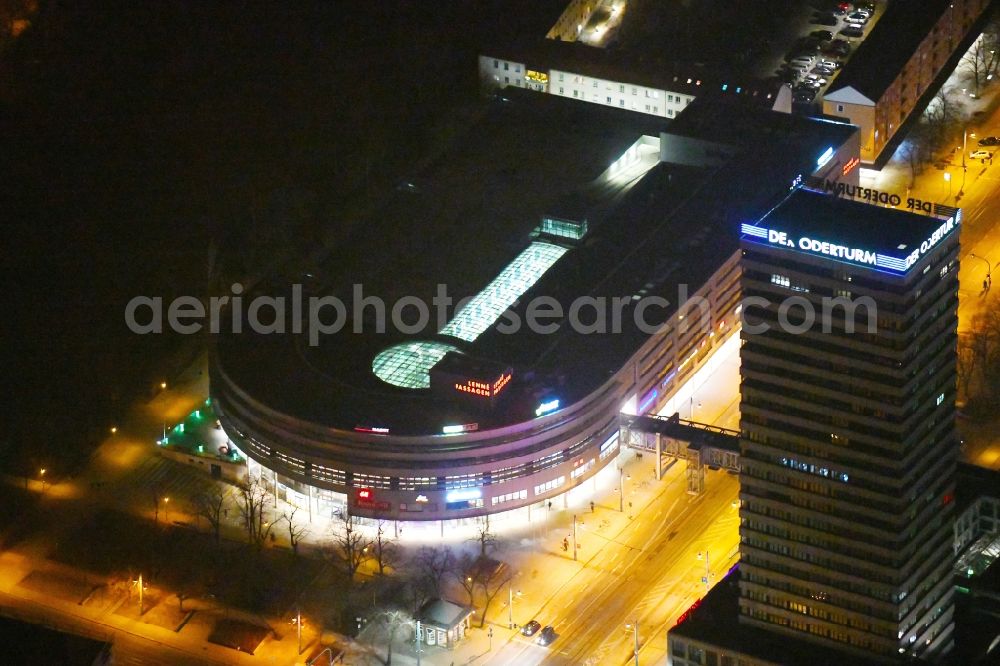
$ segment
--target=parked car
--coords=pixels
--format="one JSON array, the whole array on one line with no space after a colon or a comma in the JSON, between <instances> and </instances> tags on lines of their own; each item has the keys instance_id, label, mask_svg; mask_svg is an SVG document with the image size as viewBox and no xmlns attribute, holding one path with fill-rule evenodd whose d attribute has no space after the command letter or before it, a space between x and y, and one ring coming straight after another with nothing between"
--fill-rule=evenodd
<instances>
[{"instance_id":1,"label":"parked car","mask_svg":"<svg viewBox=\"0 0 1000 666\"><path fill-rule=\"evenodd\" d=\"M833 39L833 33L827 30L815 30L810 33L810 37L818 39L821 41L828 41Z\"/></svg>"},{"instance_id":2,"label":"parked car","mask_svg":"<svg viewBox=\"0 0 1000 666\"><path fill-rule=\"evenodd\" d=\"M836 26L839 22L837 18L831 14L818 14L811 17L810 23L815 25Z\"/></svg>"},{"instance_id":3,"label":"parked car","mask_svg":"<svg viewBox=\"0 0 1000 666\"><path fill-rule=\"evenodd\" d=\"M814 56L804 55L796 56L789 60L789 64L802 63L800 64L812 65L816 59Z\"/></svg>"},{"instance_id":4,"label":"parked car","mask_svg":"<svg viewBox=\"0 0 1000 666\"><path fill-rule=\"evenodd\" d=\"M855 25L860 27L866 25L870 17L860 13L855 13L850 15L845 18L845 23L851 25Z\"/></svg>"},{"instance_id":5,"label":"parked car","mask_svg":"<svg viewBox=\"0 0 1000 666\"><path fill-rule=\"evenodd\" d=\"M822 59L816 63L818 67L819 66L832 70L837 70L842 66L842 62L831 60L826 59Z\"/></svg>"},{"instance_id":6,"label":"parked car","mask_svg":"<svg viewBox=\"0 0 1000 666\"><path fill-rule=\"evenodd\" d=\"M811 103L814 101L816 94L816 90L801 90L793 93L793 102L806 104Z\"/></svg>"},{"instance_id":7,"label":"parked car","mask_svg":"<svg viewBox=\"0 0 1000 666\"><path fill-rule=\"evenodd\" d=\"M522 635L527 636L532 636L540 630L541 626L538 621L533 619L526 624L522 626L521 631Z\"/></svg>"},{"instance_id":8,"label":"parked car","mask_svg":"<svg viewBox=\"0 0 1000 666\"><path fill-rule=\"evenodd\" d=\"M819 88L820 87L826 84L828 80L820 75L810 73L806 76L805 80L808 82L818 84Z\"/></svg>"},{"instance_id":9,"label":"parked car","mask_svg":"<svg viewBox=\"0 0 1000 666\"><path fill-rule=\"evenodd\" d=\"M850 43L842 39L836 39L830 43L825 50L824 52L843 57L847 55L851 52L851 47Z\"/></svg>"},{"instance_id":10,"label":"parked car","mask_svg":"<svg viewBox=\"0 0 1000 666\"><path fill-rule=\"evenodd\" d=\"M550 624L542 629L537 642L539 645L546 646L550 645L558 636Z\"/></svg>"},{"instance_id":11,"label":"parked car","mask_svg":"<svg viewBox=\"0 0 1000 666\"><path fill-rule=\"evenodd\" d=\"M993 154L988 151L984 150L975 150L970 153L968 157L972 160L980 160L991 159Z\"/></svg>"},{"instance_id":12,"label":"parked car","mask_svg":"<svg viewBox=\"0 0 1000 666\"><path fill-rule=\"evenodd\" d=\"M996 146L1000 145L1000 137L992 136L988 136L983 138L978 141L978 145L983 146Z\"/></svg>"},{"instance_id":13,"label":"parked car","mask_svg":"<svg viewBox=\"0 0 1000 666\"><path fill-rule=\"evenodd\" d=\"M874 3L866 1L864 2L858 2L854 5L856 11L866 11L870 13L874 13L875 9Z\"/></svg>"},{"instance_id":14,"label":"parked car","mask_svg":"<svg viewBox=\"0 0 1000 666\"><path fill-rule=\"evenodd\" d=\"M864 34L862 28L855 26L849 26L840 30L838 34L851 38L862 38Z\"/></svg>"}]
</instances>

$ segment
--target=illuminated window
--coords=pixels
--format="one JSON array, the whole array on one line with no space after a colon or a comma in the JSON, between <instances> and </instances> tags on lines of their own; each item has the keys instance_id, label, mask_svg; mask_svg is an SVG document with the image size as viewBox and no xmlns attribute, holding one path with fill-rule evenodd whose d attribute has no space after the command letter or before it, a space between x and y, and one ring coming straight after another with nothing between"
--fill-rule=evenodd
<instances>
[{"instance_id":1,"label":"illuminated window","mask_svg":"<svg viewBox=\"0 0 1000 666\"><path fill-rule=\"evenodd\" d=\"M372 370L379 379L395 386L414 389L430 388L429 370L450 351L460 351L455 347L444 343L422 341L405 343L390 347L376 356L372 365Z\"/></svg>"},{"instance_id":2,"label":"illuminated window","mask_svg":"<svg viewBox=\"0 0 1000 666\"><path fill-rule=\"evenodd\" d=\"M554 263L566 253L567 249L553 244L541 242L533 242L492 281L470 301L466 305L439 333L449 335L471 342L490 327L520 296L530 289Z\"/></svg>"},{"instance_id":3,"label":"illuminated window","mask_svg":"<svg viewBox=\"0 0 1000 666\"><path fill-rule=\"evenodd\" d=\"M587 233L588 229L587 220L577 221L548 217L544 217L540 229L541 232L555 236L579 240Z\"/></svg>"}]
</instances>

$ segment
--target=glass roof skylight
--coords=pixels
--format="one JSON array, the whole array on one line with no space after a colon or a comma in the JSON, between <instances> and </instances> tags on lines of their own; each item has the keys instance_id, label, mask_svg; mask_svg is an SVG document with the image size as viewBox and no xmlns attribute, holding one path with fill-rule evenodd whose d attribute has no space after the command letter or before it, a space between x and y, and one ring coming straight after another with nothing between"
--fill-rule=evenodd
<instances>
[{"instance_id":1,"label":"glass roof skylight","mask_svg":"<svg viewBox=\"0 0 1000 666\"><path fill-rule=\"evenodd\" d=\"M492 326L505 310L527 291L567 252L566 248L549 243L536 241L532 243L509 264L505 267L501 273L465 305L460 312L440 330L440 334L471 342ZM425 389L430 387L430 370L450 351L461 351L456 347L443 342L416 341L395 345L379 353L372 362L372 370L379 379L395 386L413 389Z\"/></svg>"},{"instance_id":2,"label":"glass roof skylight","mask_svg":"<svg viewBox=\"0 0 1000 666\"><path fill-rule=\"evenodd\" d=\"M372 362L372 371L383 381L402 388L419 389L430 387L429 370L450 351L459 351L454 346L438 342L418 341L395 345L379 353Z\"/></svg>"},{"instance_id":3,"label":"glass roof skylight","mask_svg":"<svg viewBox=\"0 0 1000 666\"><path fill-rule=\"evenodd\" d=\"M469 342L473 341L486 330L523 294L530 289L554 263L566 253L567 249L553 244L541 242L534 242L504 268L502 272L480 292L447 324L439 332L444 335L450 335Z\"/></svg>"}]
</instances>

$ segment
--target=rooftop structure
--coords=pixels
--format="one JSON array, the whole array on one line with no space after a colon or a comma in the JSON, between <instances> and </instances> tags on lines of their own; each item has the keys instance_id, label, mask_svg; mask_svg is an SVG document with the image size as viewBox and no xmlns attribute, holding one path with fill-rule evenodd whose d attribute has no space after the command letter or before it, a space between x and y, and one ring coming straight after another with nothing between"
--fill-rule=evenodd
<instances>
[{"instance_id":1,"label":"rooftop structure","mask_svg":"<svg viewBox=\"0 0 1000 666\"><path fill-rule=\"evenodd\" d=\"M759 218L808 177L842 180L839 164L856 156L856 131L848 125L773 113L733 99L704 99L691 106L729 127L719 135L696 120L674 122L522 90L499 94L449 150L385 194L346 244L320 267L326 282L320 292L345 300L343 328L312 340L308 334L225 334L219 337L212 368L213 404L233 442L278 485L307 496L348 503L355 514L418 520L465 517L533 504L576 486L610 462L617 449L618 413L653 411L738 323L738 221ZM432 310L420 326L415 304L403 323L383 326L399 302L434 304L442 284L459 305ZM684 322L679 303L696 294L705 297L712 311L700 327ZM563 314L537 319L539 303Z\"/></svg>"}]
</instances>

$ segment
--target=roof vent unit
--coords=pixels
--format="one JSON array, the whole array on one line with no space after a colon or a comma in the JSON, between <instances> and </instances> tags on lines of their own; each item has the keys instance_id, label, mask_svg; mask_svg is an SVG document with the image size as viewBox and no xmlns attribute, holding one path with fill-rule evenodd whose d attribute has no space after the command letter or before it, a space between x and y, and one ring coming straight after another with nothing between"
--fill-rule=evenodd
<instances>
[{"instance_id":1,"label":"roof vent unit","mask_svg":"<svg viewBox=\"0 0 1000 666\"><path fill-rule=\"evenodd\" d=\"M588 232L588 225L586 219L576 220L551 216L543 216L538 230L540 234L560 239L566 239L577 241L581 240Z\"/></svg>"}]
</instances>

